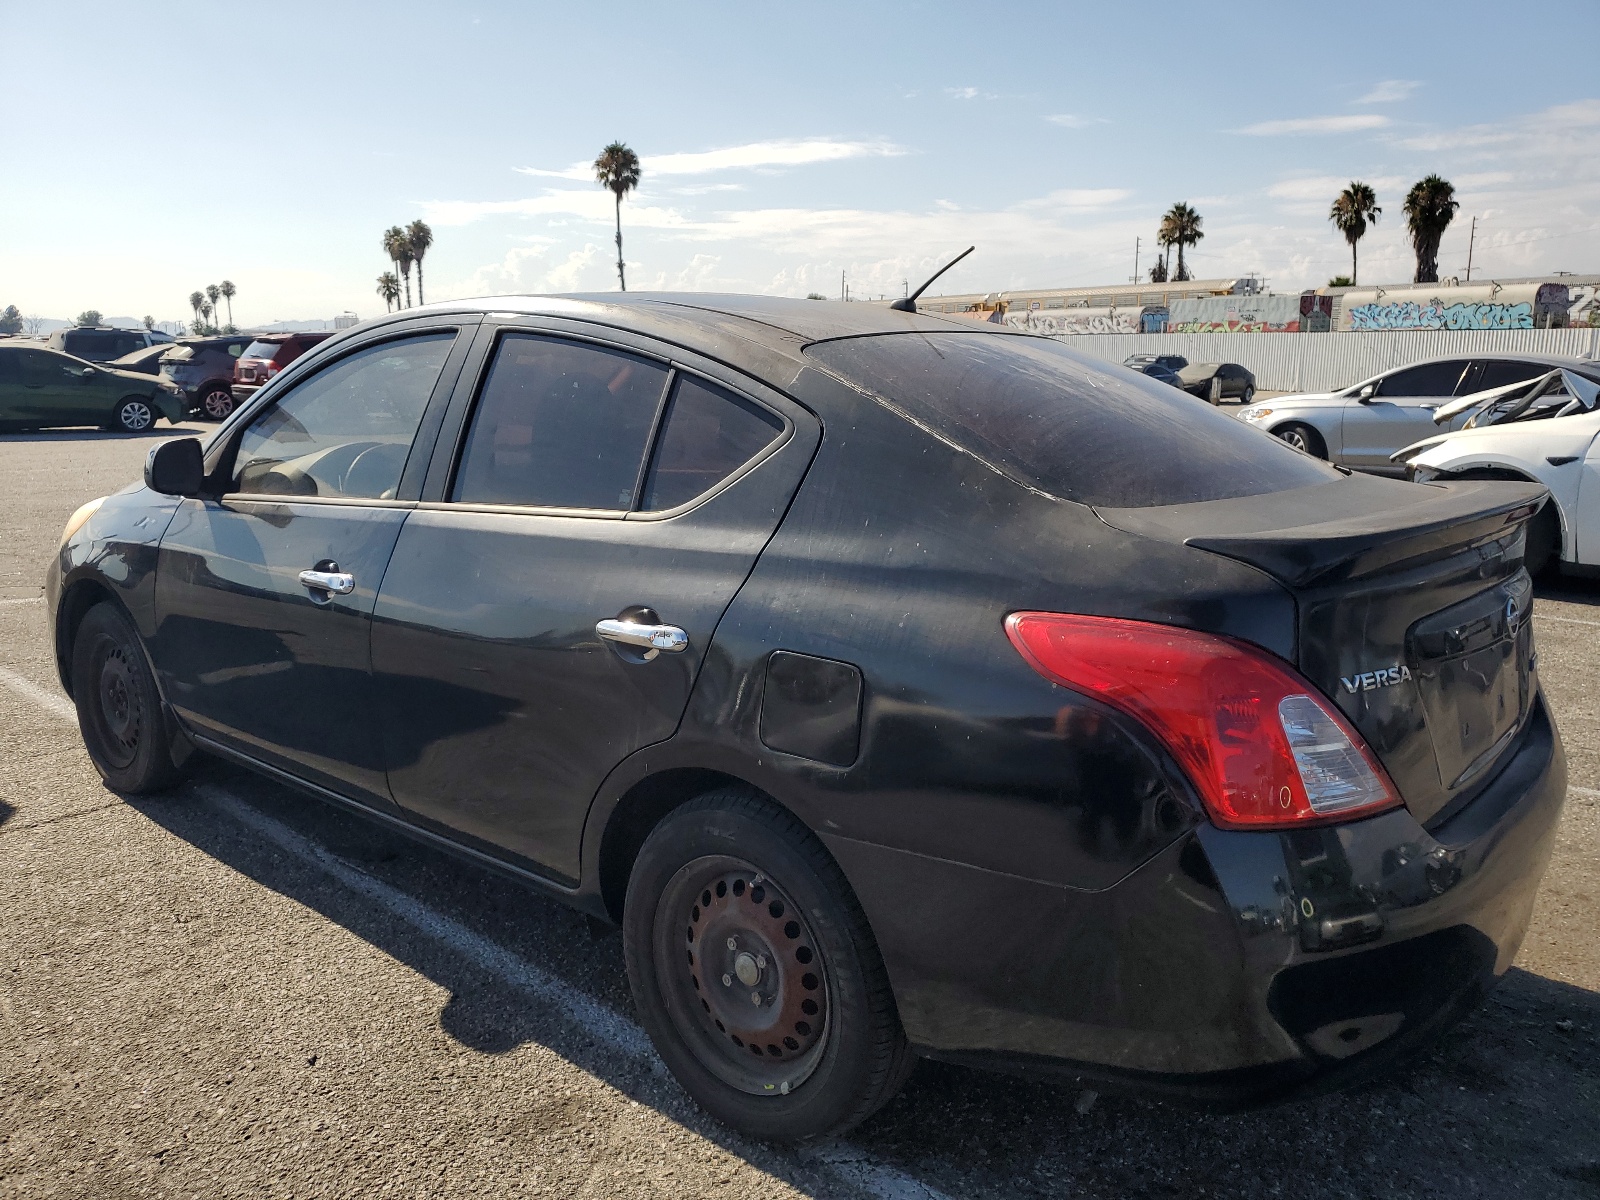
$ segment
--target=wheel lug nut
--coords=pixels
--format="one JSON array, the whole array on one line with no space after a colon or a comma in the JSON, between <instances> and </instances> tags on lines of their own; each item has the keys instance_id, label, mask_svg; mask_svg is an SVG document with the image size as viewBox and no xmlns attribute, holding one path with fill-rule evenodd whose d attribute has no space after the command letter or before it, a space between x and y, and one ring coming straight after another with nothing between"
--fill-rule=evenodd
<instances>
[{"instance_id":1,"label":"wheel lug nut","mask_svg":"<svg viewBox=\"0 0 1600 1200\"><path fill-rule=\"evenodd\" d=\"M737 943L735 937L729 936L726 940L726 945L729 950L735 950L737 947Z\"/></svg>"},{"instance_id":2,"label":"wheel lug nut","mask_svg":"<svg viewBox=\"0 0 1600 1200\"><path fill-rule=\"evenodd\" d=\"M758 968L765 969L767 965L767 961L763 955L758 955L756 959L756 964Z\"/></svg>"},{"instance_id":3,"label":"wheel lug nut","mask_svg":"<svg viewBox=\"0 0 1600 1200\"><path fill-rule=\"evenodd\" d=\"M724 987L731 987L732 979L729 974L722 974L721 981Z\"/></svg>"},{"instance_id":4,"label":"wheel lug nut","mask_svg":"<svg viewBox=\"0 0 1600 1200\"><path fill-rule=\"evenodd\" d=\"M762 1003L760 994L757 992L752 992L750 997L752 1003L759 1006Z\"/></svg>"}]
</instances>

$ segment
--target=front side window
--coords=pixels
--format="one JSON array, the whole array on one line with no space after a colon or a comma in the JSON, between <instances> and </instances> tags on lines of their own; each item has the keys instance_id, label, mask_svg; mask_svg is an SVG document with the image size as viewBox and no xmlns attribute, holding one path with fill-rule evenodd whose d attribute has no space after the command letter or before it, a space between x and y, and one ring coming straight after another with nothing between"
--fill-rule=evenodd
<instances>
[{"instance_id":1,"label":"front side window","mask_svg":"<svg viewBox=\"0 0 1600 1200\"><path fill-rule=\"evenodd\" d=\"M309 376L257 417L243 433L235 457L236 490L243 493L303 497L390 499L395 495L421 418L454 340L453 331L399 339L358 350Z\"/></svg>"},{"instance_id":2,"label":"front side window","mask_svg":"<svg viewBox=\"0 0 1600 1200\"><path fill-rule=\"evenodd\" d=\"M618 350L538 335L513 333L503 336L475 407L451 497L458 502L611 510L633 509L640 470L669 372L664 365Z\"/></svg>"},{"instance_id":3,"label":"front side window","mask_svg":"<svg viewBox=\"0 0 1600 1200\"><path fill-rule=\"evenodd\" d=\"M1467 364L1459 359L1441 362L1427 363L1394 373L1380 381L1376 394L1383 397L1397 397L1440 398L1452 396Z\"/></svg>"},{"instance_id":4,"label":"front side window","mask_svg":"<svg viewBox=\"0 0 1600 1200\"><path fill-rule=\"evenodd\" d=\"M693 377L679 376L655 450L640 507L647 510L663 510L678 507L707 491L762 451L783 432L783 421L765 410L725 390Z\"/></svg>"}]
</instances>

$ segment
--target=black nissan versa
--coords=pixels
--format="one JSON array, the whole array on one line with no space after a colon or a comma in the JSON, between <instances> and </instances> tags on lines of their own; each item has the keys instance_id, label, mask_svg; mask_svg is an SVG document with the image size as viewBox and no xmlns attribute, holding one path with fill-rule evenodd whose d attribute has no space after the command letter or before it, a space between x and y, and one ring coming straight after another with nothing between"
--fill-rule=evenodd
<instances>
[{"instance_id":1,"label":"black nissan versa","mask_svg":"<svg viewBox=\"0 0 1600 1200\"><path fill-rule=\"evenodd\" d=\"M91 756L113 790L167 788L197 746L505 870L621 927L636 1009L668 1066L706 1110L756 1136L798 1140L848 1129L890 1098L919 1054L974 1065L1042 1068L1236 1103L1354 1081L1441 1030L1507 969L1524 933L1565 793L1565 759L1536 674L1523 533L1544 492L1511 482L1413 483L1344 473L1167 387L1024 333L859 304L669 295L491 299L410 311L339 335L289 366L201 443L174 439L152 453L143 483L81 508L68 525L47 583L57 656Z\"/></svg>"}]
</instances>

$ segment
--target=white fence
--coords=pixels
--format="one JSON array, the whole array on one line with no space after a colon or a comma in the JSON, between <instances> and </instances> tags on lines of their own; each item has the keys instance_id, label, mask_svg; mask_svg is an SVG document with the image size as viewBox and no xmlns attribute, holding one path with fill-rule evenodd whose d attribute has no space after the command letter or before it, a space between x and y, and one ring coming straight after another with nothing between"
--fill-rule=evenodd
<instances>
[{"instance_id":1,"label":"white fence","mask_svg":"<svg viewBox=\"0 0 1600 1200\"><path fill-rule=\"evenodd\" d=\"M1086 355L1118 362L1135 353L1181 354L1192 363L1236 362L1253 371L1260 389L1274 391L1323 391L1346 386L1393 367L1432 358L1479 353L1531 353L1600 358L1600 327L1545 330L1431 330L1360 333L1248 333L1063 335L1056 339Z\"/></svg>"}]
</instances>

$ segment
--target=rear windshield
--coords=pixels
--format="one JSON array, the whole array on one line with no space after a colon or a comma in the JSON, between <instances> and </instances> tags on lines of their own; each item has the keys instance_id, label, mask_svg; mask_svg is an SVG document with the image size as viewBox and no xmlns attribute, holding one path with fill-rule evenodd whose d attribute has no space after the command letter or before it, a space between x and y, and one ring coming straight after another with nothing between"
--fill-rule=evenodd
<instances>
[{"instance_id":1,"label":"rear windshield","mask_svg":"<svg viewBox=\"0 0 1600 1200\"><path fill-rule=\"evenodd\" d=\"M1123 368L1083 356L1050 339L954 333L876 335L814 344L805 353L843 380L872 393L919 424L965 448L1016 481L1066 500L1112 507L1145 507L1255 495L1320 484L1339 477L1334 469L1196 397Z\"/></svg>"},{"instance_id":2,"label":"rear windshield","mask_svg":"<svg viewBox=\"0 0 1600 1200\"><path fill-rule=\"evenodd\" d=\"M248 357L269 360L283 347L284 343L276 341L253 341L245 350L242 357Z\"/></svg>"}]
</instances>

